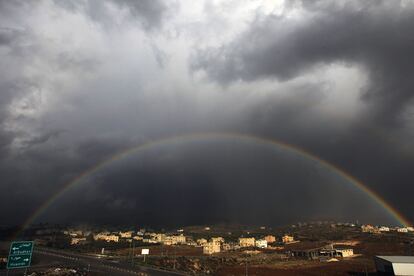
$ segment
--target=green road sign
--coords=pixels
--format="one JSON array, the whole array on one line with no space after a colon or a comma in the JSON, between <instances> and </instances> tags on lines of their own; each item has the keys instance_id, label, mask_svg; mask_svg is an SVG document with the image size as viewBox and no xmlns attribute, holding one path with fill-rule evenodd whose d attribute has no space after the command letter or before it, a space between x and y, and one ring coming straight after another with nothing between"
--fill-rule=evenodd
<instances>
[{"instance_id":1,"label":"green road sign","mask_svg":"<svg viewBox=\"0 0 414 276\"><path fill-rule=\"evenodd\" d=\"M11 246L10 247L9 256L7 264L7 268L9 269L16 268L23 268L28 267L30 266L33 248L33 241L19 241L15 242L12 242Z\"/></svg>"}]
</instances>

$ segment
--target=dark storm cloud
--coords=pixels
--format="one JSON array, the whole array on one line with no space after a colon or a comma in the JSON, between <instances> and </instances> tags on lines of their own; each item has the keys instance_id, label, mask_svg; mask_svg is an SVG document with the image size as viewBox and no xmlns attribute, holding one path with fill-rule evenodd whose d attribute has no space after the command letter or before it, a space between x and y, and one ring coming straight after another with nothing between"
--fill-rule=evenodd
<instances>
[{"instance_id":1,"label":"dark storm cloud","mask_svg":"<svg viewBox=\"0 0 414 276\"><path fill-rule=\"evenodd\" d=\"M158 1L148 0L141 1L127 0L123 0L119 1L113 1L117 4L129 9L132 15L137 16L142 18L144 27L150 29L154 27L158 27L162 24L163 18L167 9L165 2L157 0Z\"/></svg>"},{"instance_id":2,"label":"dark storm cloud","mask_svg":"<svg viewBox=\"0 0 414 276\"><path fill-rule=\"evenodd\" d=\"M414 158L409 132L410 117L403 122L399 117L410 104L412 81L409 76L413 66L412 45L413 9L384 1L379 5L369 5L365 2L348 2L344 5L323 1L302 1L307 11L303 16L290 18L283 15L259 15L238 37L215 48L207 48L216 29L225 33L231 25L214 4L207 6L219 20L213 24L181 10L189 3L176 4L177 10L162 1L57 1L1 1L0 56L4 65L0 70L0 211L0 220L10 224L22 222L42 203L79 175L119 152L158 139L184 133L212 131L234 131L280 140L300 147L344 169L365 182L407 214L412 213L410 179L414 178L411 168ZM220 142L162 146L99 171L61 199L41 217L43 221L117 223L144 223L162 226L201 223L206 224L224 221L275 225L309 219L330 218L348 220L358 218L377 223L390 221L375 204L316 165L296 160L290 155L251 145L239 145L234 141ZM336 86L346 86L347 81L331 84L329 78L305 77L332 63L351 69L357 67L361 75L367 74L368 83L361 88L365 110L357 112L355 105L343 103L341 99L330 99ZM187 73L192 70L206 70L210 79L202 80ZM192 68L188 68L188 57L193 48L203 48L191 57ZM7 211L12 201L17 206L12 218ZM301 2L296 1L285 9L296 9ZM222 44L218 35L214 45ZM210 80L226 85L218 86ZM343 119L339 111L346 113Z\"/></svg>"},{"instance_id":3,"label":"dark storm cloud","mask_svg":"<svg viewBox=\"0 0 414 276\"><path fill-rule=\"evenodd\" d=\"M26 31L14 28L2 27L0 30L0 49L1 49L10 55L17 58L22 58L22 54L20 49L22 49L22 44L25 43L26 39L29 35ZM2 108L6 107L15 97L20 97L22 90L21 88L28 85L27 80L26 82L22 79L15 81L15 79L11 79L16 76L11 76L11 78L7 78L8 76L13 74L15 72L5 71L0 82L0 88L1 92L0 99L0 112L4 111ZM0 119L0 120L4 119L4 113Z\"/></svg>"},{"instance_id":4,"label":"dark storm cloud","mask_svg":"<svg viewBox=\"0 0 414 276\"><path fill-rule=\"evenodd\" d=\"M239 126L248 132L259 133L264 136L276 137L302 147L341 167L355 175L407 213L411 213L408 200L402 200L402 194L394 195L391 191L397 189L411 191L410 181L414 176L407 167L414 159L411 150L405 152L400 149L401 144L407 143L407 134L402 134L410 126L402 124L401 117L412 104L414 81L410 76L414 69L414 55L411 49L414 47L414 10L411 4L403 7L400 1L383 1L374 3L369 1L345 1L345 4L332 1L296 1L289 8L296 8L298 3L304 6L307 13L297 19L273 15L259 16L234 40L219 47L198 50L192 61L192 67L196 70L204 70L209 78L222 84L228 85L239 80L246 82L252 82L263 79L276 79L282 82L292 80L324 65L335 64L344 64L348 66L361 66L368 76L368 84L361 92L361 99L368 104L368 110L349 126L343 126L340 120L329 117L318 117L311 109L323 101L324 95L329 95L329 89L322 87L304 85L304 90L310 94L298 94L293 90L287 100L281 100L271 96L253 106L240 117ZM307 99L304 95L314 95L318 100Z\"/></svg>"},{"instance_id":5,"label":"dark storm cloud","mask_svg":"<svg viewBox=\"0 0 414 276\"><path fill-rule=\"evenodd\" d=\"M127 147L131 147L126 140L118 140L112 139L108 141L102 138L90 139L76 143L65 143L59 142L58 137L66 136L65 132L56 131L40 137L35 137L27 141L23 141L22 146L18 152L9 151L0 157L0 174L2 178L1 188L3 192L0 195L0 208L8 211L13 204L13 217L7 217L7 224L18 224L28 217L45 201L61 190L62 187L71 181L84 171L107 159L115 153L120 151ZM16 138L17 134L13 134L9 139L12 141ZM1 212L1 216L6 216L7 214Z\"/></svg>"},{"instance_id":6,"label":"dark storm cloud","mask_svg":"<svg viewBox=\"0 0 414 276\"><path fill-rule=\"evenodd\" d=\"M258 16L245 32L233 41L220 47L200 50L193 61L193 68L205 70L210 78L224 84L237 80L252 81L264 78L274 78L284 81L294 78L320 65L335 63L360 64L366 69L370 79L370 85L364 93L364 98L377 104L378 119L391 122L406 105L412 97L413 79L410 75L414 68L414 55L412 51L414 47L414 9L412 5L403 8L399 1L372 2L368 1L339 3L332 1L302 1L309 14L297 19L293 19L277 15Z\"/></svg>"},{"instance_id":7,"label":"dark storm cloud","mask_svg":"<svg viewBox=\"0 0 414 276\"><path fill-rule=\"evenodd\" d=\"M11 143L12 143L17 134L15 130L11 129L7 129L5 124L10 116L10 112L9 107L13 102L15 100L28 94L27 88L31 86L26 79L22 78L8 80L2 79L0 81L0 153L5 153L2 151L6 151ZM2 76L5 77L6 73Z\"/></svg>"},{"instance_id":8,"label":"dark storm cloud","mask_svg":"<svg viewBox=\"0 0 414 276\"><path fill-rule=\"evenodd\" d=\"M36 145L45 143L49 141L49 139L51 139L58 136L60 133L60 131L51 131L51 132L40 134L42 135L35 136L23 141L23 146L28 147L30 147Z\"/></svg>"},{"instance_id":9,"label":"dark storm cloud","mask_svg":"<svg viewBox=\"0 0 414 276\"><path fill-rule=\"evenodd\" d=\"M18 31L16 30L6 28L2 28L1 30L0 28L0 45L4 47L5 46L10 46L16 39L16 33L18 33Z\"/></svg>"},{"instance_id":10,"label":"dark storm cloud","mask_svg":"<svg viewBox=\"0 0 414 276\"><path fill-rule=\"evenodd\" d=\"M338 219L348 220L358 214L361 220L377 216L381 217L383 211L372 207L376 205L366 200L365 195L360 194L328 172L303 159L298 159L283 151L275 153L266 148L241 143L212 141L206 144L199 143L183 146L179 151L167 147L162 150L156 149L142 156L134 156L94 175L61 201L59 205L51 209L48 213L63 221L68 220L79 223L87 222L93 215L96 222L147 225L162 227L166 225L177 226L188 224L204 224L214 222L247 223L274 225L280 223L290 223L292 218L303 220L330 218L334 216ZM352 195L356 206L349 207L346 199L339 194ZM52 210L68 209L70 205L73 212L63 215ZM71 199L77 196L77 206L72 206ZM359 213L360 208L368 210L369 215ZM323 190L323 195L314 192ZM327 204L336 208L326 208Z\"/></svg>"}]
</instances>

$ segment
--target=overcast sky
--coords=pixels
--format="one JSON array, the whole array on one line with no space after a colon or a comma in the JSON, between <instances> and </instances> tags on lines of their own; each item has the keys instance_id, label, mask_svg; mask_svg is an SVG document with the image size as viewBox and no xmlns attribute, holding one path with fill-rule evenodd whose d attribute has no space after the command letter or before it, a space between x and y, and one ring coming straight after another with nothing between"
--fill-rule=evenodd
<instances>
[{"instance_id":1,"label":"overcast sky","mask_svg":"<svg viewBox=\"0 0 414 276\"><path fill-rule=\"evenodd\" d=\"M226 1L94 0L16 1L0 0L0 224L18 224L25 220L43 202L80 173L120 151L160 138L198 132L234 132L274 139L299 147L337 166L365 183L408 218L414 220L413 193L414 165L414 1L300 1L232 0ZM118 162L100 171L69 192L44 213L40 220L54 222L119 223L169 226L183 224L242 223L275 225L309 220L330 219L379 223L397 223L378 204L329 170L284 150L228 139L212 139L160 146Z\"/></svg>"}]
</instances>

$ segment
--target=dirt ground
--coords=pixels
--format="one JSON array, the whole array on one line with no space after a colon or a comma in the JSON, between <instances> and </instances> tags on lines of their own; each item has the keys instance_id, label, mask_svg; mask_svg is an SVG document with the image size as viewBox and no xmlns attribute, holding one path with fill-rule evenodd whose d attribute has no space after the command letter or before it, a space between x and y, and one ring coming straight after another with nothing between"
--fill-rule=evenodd
<instances>
[{"instance_id":1,"label":"dirt ground","mask_svg":"<svg viewBox=\"0 0 414 276\"><path fill-rule=\"evenodd\" d=\"M327 263L322 263L317 261L297 262L299 263L289 262L284 265L266 266L247 266L248 275L258 275L263 276L272 275L276 276L280 275L286 276L309 275L307 276L320 275L339 275L358 275L362 276L369 275L376 275L373 260L360 258L351 260ZM242 265L237 267L227 267L222 269L217 272L217 275L227 276L236 275L246 275L246 266Z\"/></svg>"}]
</instances>

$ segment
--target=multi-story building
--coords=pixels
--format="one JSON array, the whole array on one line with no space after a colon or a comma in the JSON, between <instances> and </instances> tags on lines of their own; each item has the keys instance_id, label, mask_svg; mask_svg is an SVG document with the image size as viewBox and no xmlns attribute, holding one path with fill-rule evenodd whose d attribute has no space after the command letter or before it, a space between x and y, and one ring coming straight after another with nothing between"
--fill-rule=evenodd
<instances>
[{"instance_id":1,"label":"multi-story building","mask_svg":"<svg viewBox=\"0 0 414 276\"><path fill-rule=\"evenodd\" d=\"M182 234L181 234L177 236L173 236L173 241L174 239L176 243L179 244L185 244L186 242L186 237Z\"/></svg>"},{"instance_id":2,"label":"multi-story building","mask_svg":"<svg viewBox=\"0 0 414 276\"><path fill-rule=\"evenodd\" d=\"M154 241L156 241L158 243L163 243L165 241L166 237L166 235L162 233L158 233L160 234L157 234L152 237Z\"/></svg>"},{"instance_id":3,"label":"multi-story building","mask_svg":"<svg viewBox=\"0 0 414 276\"><path fill-rule=\"evenodd\" d=\"M270 243L274 243L276 241L276 237L272 235L268 235L263 238L267 241L268 245Z\"/></svg>"},{"instance_id":4,"label":"multi-story building","mask_svg":"<svg viewBox=\"0 0 414 276\"><path fill-rule=\"evenodd\" d=\"M340 249L336 249L335 252L336 250L336 255L340 257L348 257L353 256L353 249L351 248L344 248Z\"/></svg>"},{"instance_id":5,"label":"multi-story building","mask_svg":"<svg viewBox=\"0 0 414 276\"><path fill-rule=\"evenodd\" d=\"M390 228L385 226L381 226L378 230L381 232L389 232L390 230Z\"/></svg>"},{"instance_id":6,"label":"multi-story building","mask_svg":"<svg viewBox=\"0 0 414 276\"><path fill-rule=\"evenodd\" d=\"M229 242L231 243L223 243L221 247L222 251L226 251L237 250L241 248L239 244L240 243L233 242Z\"/></svg>"},{"instance_id":7,"label":"multi-story building","mask_svg":"<svg viewBox=\"0 0 414 276\"><path fill-rule=\"evenodd\" d=\"M259 248L267 248L268 244L266 240L264 239L260 239L255 241L255 246Z\"/></svg>"},{"instance_id":8,"label":"multi-story building","mask_svg":"<svg viewBox=\"0 0 414 276\"><path fill-rule=\"evenodd\" d=\"M286 244L287 243L292 243L294 241L294 237L286 234L286 236L285 234L282 238L282 242Z\"/></svg>"},{"instance_id":9,"label":"multi-story building","mask_svg":"<svg viewBox=\"0 0 414 276\"><path fill-rule=\"evenodd\" d=\"M240 247L254 247L255 245L255 238L253 237L249 238L239 238L239 243Z\"/></svg>"},{"instance_id":10,"label":"multi-story building","mask_svg":"<svg viewBox=\"0 0 414 276\"><path fill-rule=\"evenodd\" d=\"M185 244L186 242L186 238L182 233L181 235L165 236L163 243L166 245L172 245L181 244Z\"/></svg>"},{"instance_id":11,"label":"multi-story building","mask_svg":"<svg viewBox=\"0 0 414 276\"><path fill-rule=\"evenodd\" d=\"M120 231L119 234L120 237L123 238L131 238L133 233L133 231L128 231L124 232Z\"/></svg>"},{"instance_id":12,"label":"multi-story building","mask_svg":"<svg viewBox=\"0 0 414 276\"><path fill-rule=\"evenodd\" d=\"M206 239L202 238L201 239L197 239L197 244L200 246L204 246L208 241Z\"/></svg>"},{"instance_id":13,"label":"multi-story building","mask_svg":"<svg viewBox=\"0 0 414 276\"><path fill-rule=\"evenodd\" d=\"M221 246L220 242L212 241L209 242L203 245L203 253L206 254L210 254L219 253L220 251Z\"/></svg>"}]
</instances>

